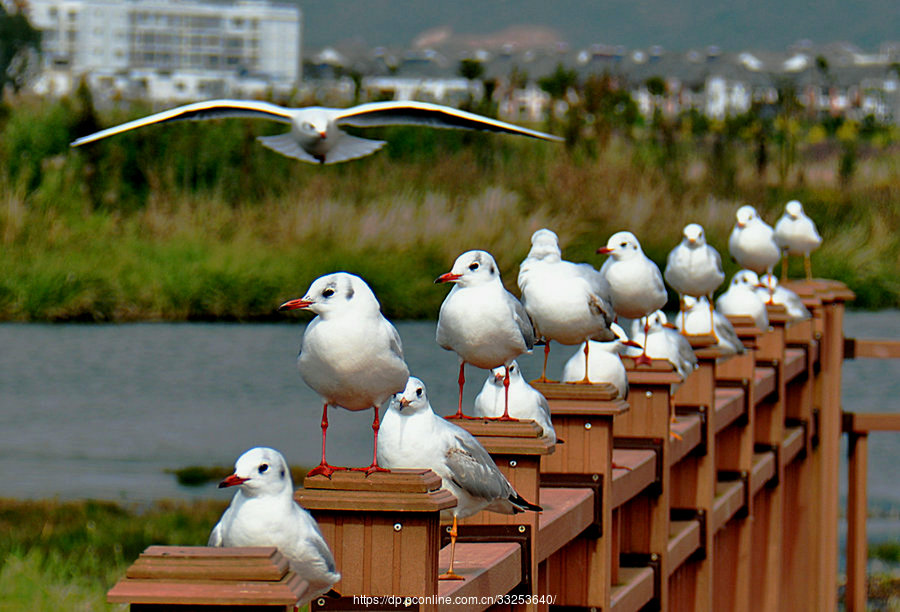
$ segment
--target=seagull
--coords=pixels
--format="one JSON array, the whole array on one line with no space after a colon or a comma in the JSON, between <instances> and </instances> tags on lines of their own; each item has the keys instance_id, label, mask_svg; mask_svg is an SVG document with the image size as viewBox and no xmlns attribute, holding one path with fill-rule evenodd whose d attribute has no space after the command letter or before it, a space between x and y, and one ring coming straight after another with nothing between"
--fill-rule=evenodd
<instances>
[{"instance_id":1,"label":"seagull","mask_svg":"<svg viewBox=\"0 0 900 612\"><path fill-rule=\"evenodd\" d=\"M755 291L761 285L755 272L748 270L741 270L732 277L728 290L716 299L716 309L724 315L729 316L748 316L752 318L756 327L761 330L768 330L768 315L765 303Z\"/></svg>"},{"instance_id":2,"label":"seagull","mask_svg":"<svg viewBox=\"0 0 900 612\"><path fill-rule=\"evenodd\" d=\"M753 206L745 205L739 208L736 213L736 222L730 235L728 245L729 251L734 259L742 268L751 270L758 275L770 272L781 257L781 251L774 238L774 230L760 218Z\"/></svg>"},{"instance_id":3,"label":"seagull","mask_svg":"<svg viewBox=\"0 0 900 612\"><path fill-rule=\"evenodd\" d=\"M583 348L576 350L563 367L562 382L573 382L587 378L593 383L609 382L617 389L619 398L627 400L628 392L628 382L626 369L621 359L622 355L632 355L630 347L637 347L636 353L641 354L640 345L629 339L624 329L618 323L612 323L609 328L617 335L615 340L606 342L588 341L591 345L590 356L587 362L587 373L585 373L585 361L582 356Z\"/></svg>"},{"instance_id":4,"label":"seagull","mask_svg":"<svg viewBox=\"0 0 900 612\"><path fill-rule=\"evenodd\" d=\"M472 516L483 509L504 514L513 514L527 510L541 512L542 508L527 501L518 494L477 439L464 429L435 414L428 400L424 383L418 378L410 377L404 391L394 396L385 415L383 434L377 443L380 463L393 469L406 468L429 468L442 478L442 487L450 492L457 498L457 505L441 512L443 520L452 517L451 538L451 557L448 571L439 579L463 579L453 571L457 524L457 519Z\"/></svg>"},{"instance_id":5,"label":"seagull","mask_svg":"<svg viewBox=\"0 0 900 612\"><path fill-rule=\"evenodd\" d=\"M220 482L219 488L239 486L230 504L210 534L208 545L215 547L254 546L274 546L288 559L291 569L309 583L309 589L297 605L302 605L327 592L342 578L335 566L334 558L313 517L293 500L293 486L290 471L282 454L273 448L257 447L244 452L238 459L233 473Z\"/></svg>"},{"instance_id":6,"label":"seagull","mask_svg":"<svg viewBox=\"0 0 900 612\"><path fill-rule=\"evenodd\" d=\"M718 349L722 355L742 354L745 350L730 321L723 315L714 309L710 309L705 302L709 299L705 296L698 298L685 295L684 302L685 309L676 316L676 327L686 335L698 335L711 328L713 329L718 343L713 347ZM710 313L713 318L713 324L710 326Z\"/></svg>"},{"instance_id":7,"label":"seagull","mask_svg":"<svg viewBox=\"0 0 900 612\"><path fill-rule=\"evenodd\" d=\"M690 223L684 227L682 241L668 254L664 277L666 281L680 296L680 313L685 311L685 297L690 296L696 298L707 297L711 316L713 311L712 295L725 279L721 263L721 258L717 250L706 243L704 229L700 224ZM715 329L711 326L709 330L715 335Z\"/></svg>"},{"instance_id":8,"label":"seagull","mask_svg":"<svg viewBox=\"0 0 900 612\"><path fill-rule=\"evenodd\" d=\"M376 454L379 423L379 407L393 394L404 388L409 372L404 359L400 337L396 329L381 313L379 303L368 285L359 277L343 271L316 278L303 298L291 300L281 305L278 310L306 309L318 315L308 324L303 337L297 363L303 381L324 398L322 418L322 452L320 465L310 470L309 475L321 474L330 477L336 468L327 464L325 456L328 406L339 406L352 411L374 408L373 429L374 433L373 462L366 472L380 471Z\"/></svg>"},{"instance_id":9,"label":"seagull","mask_svg":"<svg viewBox=\"0 0 900 612\"><path fill-rule=\"evenodd\" d=\"M540 229L533 234L531 240L532 245L527 257L521 264L518 279L523 305L534 324L536 335L545 339L543 372L540 381L547 382L546 371L551 341L555 340L563 345L573 345L583 343L589 339L601 341L613 340L615 336L609 329L615 315L609 303L609 288L603 276L589 264L576 264L562 259L557 234L548 229ZM589 344L583 344L586 361L588 357ZM578 382L589 383L586 378Z\"/></svg>"},{"instance_id":10,"label":"seagull","mask_svg":"<svg viewBox=\"0 0 900 612\"><path fill-rule=\"evenodd\" d=\"M262 145L285 156L309 163L332 164L371 155L384 146L386 142L349 135L341 128L348 127L362 128L396 125L421 125L433 127L490 131L525 136L552 141L563 141L563 138L445 106L417 101L394 101L369 103L342 109L321 107L288 108L262 101L246 100L208 100L177 107L113 127L76 139L70 146L76 147L131 130L153 124L185 120L201 120L223 118L249 118L266 119L289 125L290 131L278 135L257 137Z\"/></svg>"},{"instance_id":11,"label":"seagull","mask_svg":"<svg viewBox=\"0 0 900 612\"><path fill-rule=\"evenodd\" d=\"M772 302L785 307L788 317L792 320L803 320L811 317L811 314L797 294L791 290L779 284L778 280L774 274L767 274L760 277L760 286L757 291L763 295L767 295L771 292Z\"/></svg>"},{"instance_id":12,"label":"seagull","mask_svg":"<svg viewBox=\"0 0 900 612\"><path fill-rule=\"evenodd\" d=\"M812 280L810 253L821 245L822 239L818 232L814 221L804 213L802 205L798 200L790 200L785 207L785 211L776 223L774 231L774 239L778 246L789 255L803 255L807 281ZM787 278L787 256L782 260L782 280Z\"/></svg>"},{"instance_id":13,"label":"seagull","mask_svg":"<svg viewBox=\"0 0 900 612\"><path fill-rule=\"evenodd\" d=\"M695 353L688 340L681 334L676 331L675 326L668 322L666 315L662 310L658 310L648 315L646 325L649 329L644 348L646 354L652 358L666 360L671 364L682 381L697 367L698 361ZM640 332L640 321L633 321L632 336Z\"/></svg>"},{"instance_id":14,"label":"seagull","mask_svg":"<svg viewBox=\"0 0 900 612\"><path fill-rule=\"evenodd\" d=\"M545 397L527 382L521 374L518 363L514 360L509 366L509 415L514 418L535 421L542 430L541 438L551 444L556 444L556 434L551 421L549 405ZM488 375L480 393L475 397L473 414L480 417L495 418L503 415L506 390L504 386L505 368L499 367L493 369Z\"/></svg>"},{"instance_id":15,"label":"seagull","mask_svg":"<svg viewBox=\"0 0 900 612\"><path fill-rule=\"evenodd\" d=\"M493 258L487 251L473 250L461 254L455 261L450 271L438 277L434 283L452 283L456 284L441 304L436 332L436 341L442 348L456 352L460 358L459 389L459 404L455 418L462 418L462 401L465 363L469 363L484 370L504 366L508 369L503 383L508 390L509 382L508 366L521 354L531 350L535 342L533 324L521 303L503 287L498 266ZM502 420L509 420L507 392Z\"/></svg>"},{"instance_id":16,"label":"seagull","mask_svg":"<svg viewBox=\"0 0 900 612\"><path fill-rule=\"evenodd\" d=\"M636 237L629 231L620 231L610 237L606 246L598 249L598 253L610 255L600 270L609 285L612 306L617 316L635 319L640 319L663 307L668 299L662 276L657 265L644 254ZM635 359L637 364L650 362L645 351ZM645 349L648 326L645 324Z\"/></svg>"}]
</instances>

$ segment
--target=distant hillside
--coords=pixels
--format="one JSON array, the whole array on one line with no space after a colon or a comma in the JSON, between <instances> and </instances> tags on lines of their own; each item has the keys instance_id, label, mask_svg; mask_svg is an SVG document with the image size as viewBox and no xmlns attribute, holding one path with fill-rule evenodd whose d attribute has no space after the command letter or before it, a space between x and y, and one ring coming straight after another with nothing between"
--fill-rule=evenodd
<instances>
[{"instance_id":1,"label":"distant hillside","mask_svg":"<svg viewBox=\"0 0 900 612\"><path fill-rule=\"evenodd\" d=\"M727 51L749 48L780 50L801 39L809 39L816 43L845 41L874 52L882 42L900 39L900 11L896 0L863 0L852 2L833 0L736 0L721 2L706 0L554 0L457 0L452 2L428 0L298 0L304 11L305 47L315 49L330 45L354 43L370 46L408 46L421 32L440 26L448 26L458 35L487 34L515 25L543 26L555 30L563 40L574 46L585 46L593 43L620 44L630 47L646 47L657 44L669 49L680 50L716 45Z\"/></svg>"}]
</instances>

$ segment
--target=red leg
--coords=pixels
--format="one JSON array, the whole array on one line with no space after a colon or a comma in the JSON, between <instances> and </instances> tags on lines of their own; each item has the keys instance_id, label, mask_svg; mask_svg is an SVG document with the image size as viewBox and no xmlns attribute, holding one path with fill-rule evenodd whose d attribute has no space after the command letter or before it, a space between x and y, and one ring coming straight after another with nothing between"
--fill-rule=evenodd
<instances>
[{"instance_id":1,"label":"red leg","mask_svg":"<svg viewBox=\"0 0 900 612\"><path fill-rule=\"evenodd\" d=\"M547 365L550 349L550 344L551 340L547 339L544 346L544 355L542 375L539 381L543 383L549 382L546 376Z\"/></svg>"},{"instance_id":2,"label":"red leg","mask_svg":"<svg viewBox=\"0 0 900 612\"><path fill-rule=\"evenodd\" d=\"M452 526L450 531L451 541L451 556L448 570L446 573L439 575L438 580L464 580L465 578L457 574L453 570L455 551L455 545L458 533L457 526L457 517L454 515Z\"/></svg>"},{"instance_id":3,"label":"red leg","mask_svg":"<svg viewBox=\"0 0 900 612\"><path fill-rule=\"evenodd\" d=\"M645 317L644 332L645 336L644 340L644 344L642 354L635 358L635 365L651 365L652 361L650 357L646 354L647 341L649 330L649 319Z\"/></svg>"},{"instance_id":4,"label":"red leg","mask_svg":"<svg viewBox=\"0 0 900 612\"><path fill-rule=\"evenodd\" d=\"M321 422L322 436L321 462L318 466L313 468L307 475L309 476L324 475L329 478L336 471L346 470L348 468L332 466L327 464L325 451L326 447L326 436L328 425L327 412L328 406L327 401L323 407L323 413Z\"/></svg>"},{"instance_id":5,"label":"red leg","mask_svg":"<svg viewBox=\"0 0 900 612\"><path fill-rule=\"evenodd\" d=\"M708 296L709 302L710 324L710 332L715 339L715 340L718 345L719 340L715 331L714 305L712 298L712 295Z\"/></svg>"},{"instance_id":6,"label":"red leg","mask_svg":"<svg viewBox=\"0 0 900 612\"><path fill-rule=\"evenodd\" d=\"M377 461L377 439L380 426L379 413L379 406L373 406L374 412L374 417L372 427L374 435L373 460L372 464L367 468L351 468L356 471L365 471L367 476L375 472L389 472L390 470L378 466Z\"/></svg>"},{"instance_id":7,"label":"red leg","mask_svg":"<svg viewBox=\"0 0 900 612\"><path fill-rule=\"evenodd\" d=\"M584 375L583 379L577 382L577 384L591 384L588 373L589 371L589 340L586 340L583 352L584 352Z\"/></svg>"},{"instance_id":8,"label":"red leg","mask_svg":"<svg viewBox=\"0 0 900 612\"><path fill-rule=\"evenodd\" d=\"M504 389L505 399L504 410L504 414L497 420L508 421L518 421L518 419L513 418L509 416L508 412L509 404L509 387L510 383L509 366L505 366Z\"/></svg>"},{"instance_id":9,"label":"red leg","mask_svg":"<svg viewBox=\"0 0 900 612\"><path fill-rule=\"evenodd\" d=\"M464 372L465 362L461 361L458 381L459 389L458 410L456 414L446 418L453 419L475 419L475 417L464 415L462 411L463 393L465 378Z\"/></svg>"}]
</instances>

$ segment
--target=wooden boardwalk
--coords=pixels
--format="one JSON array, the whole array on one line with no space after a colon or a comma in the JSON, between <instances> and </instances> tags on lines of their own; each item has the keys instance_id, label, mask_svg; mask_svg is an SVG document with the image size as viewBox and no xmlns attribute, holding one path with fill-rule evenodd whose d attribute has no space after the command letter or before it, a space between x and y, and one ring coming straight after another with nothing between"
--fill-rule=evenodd
<instances>
[{"instance_id":1,"label":"wooden boardwalk","mask_svg":"<svg viewBox=\"0 0 900 612\"><path fill-rule=\"evenodd\" d=\"M812 320L790 323L782 309L770 310L770 329L758 330L747 320L732 321L749 351L742 356L724 357L710 347L712 338L693 338L700 366L682 385L666 361L638 367L628 362L630 393L627 401L615 399L611 385L536 384L549 401L560 445L546 446L531 423L463 422L482 442L518 491L545 511L511 516L483 513L460 522L455 568L466 580L438 581L437 576L449 563L448 535L439 520L440 510L455 503L431 471L407 470L365 478L357 473L336 473L332 479L309 477L295 498L315 515L344 577L335 587L342 597L313 600L312 609L420 610L590 608L601 610L835 610L837 606L839 443L843 430L851 434L851 447L860 453L851 464L851 539L862 529L862 546L848 562L848 606L859 611L859 580L865 581L865 436L870 430L900 428L896 420L842 416L840 401L841 367L846 345L860 356L874 352L889 357L896 348L886 343L845 345L843 334L844 303L854 296L840 282L814 281L789 283L813 312ZM128 581L144 580L130 575L110 592L110 600L149 604L123 595Z\"/></svg>"}]
</instances>

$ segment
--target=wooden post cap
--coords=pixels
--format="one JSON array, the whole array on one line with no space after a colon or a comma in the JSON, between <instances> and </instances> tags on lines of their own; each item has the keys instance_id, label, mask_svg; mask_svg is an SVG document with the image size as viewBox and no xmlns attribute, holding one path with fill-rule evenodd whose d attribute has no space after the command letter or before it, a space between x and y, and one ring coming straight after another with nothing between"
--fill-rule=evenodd
<instances>
[{"instance_id":1,"label":"wooden post cap","mask_svg":"<svg viewBox=\"0 0 900 612\"><path fill-rule=\"evenodd\" d=\"M422 512L439 511L456 505L456 498L448 491L441 489L441 478L429 469L397 469L389 472L378 472L368 475L359 471L337 471L330 478L320 475L305 478L303 487L295 491L294 499L304 507L310 510L359 511Z\"/></svg>"},{"instance_id":2,"label":"wooden post cap","mask_svg":"<svg viewBox=\"0 0 900 612\"><path fill-rule=\"evenodd\" d=\"M542 433L541 427L531 420L505 421L482 419L473 420L469 419L452 419L453 422L476 437L490 454L515 455L545 455L553 453L556 445L541 437Z\"/></svg>"},{"instance_id":3,"label":"wooden post cap","mask_svg":"<svg viewBox=\"0 0 900 612\"><path fill-rule=\"evenodd\" d=\"M670 362L664 359L652 359L650 364L643 364L637 365L634 358L630 357L623 357L622 360L625 367L630 385L639 384L658 385L678 383L682 382L680 376L675 372L674 368Z\"/></svg>"},{"instance_id":4,"label":"wooden post cap","mask_svg":"<svg viewBox=\"0 0 900 612\"><path fill-rule=\"evenodd\" d=\"M596 401L606 401L618 399L618 391L612 383L604 382L587 384L560 382L540 382L536 380L529 383L549 400L558 399L574 399Z\"/></svg>"}]
</instances>

